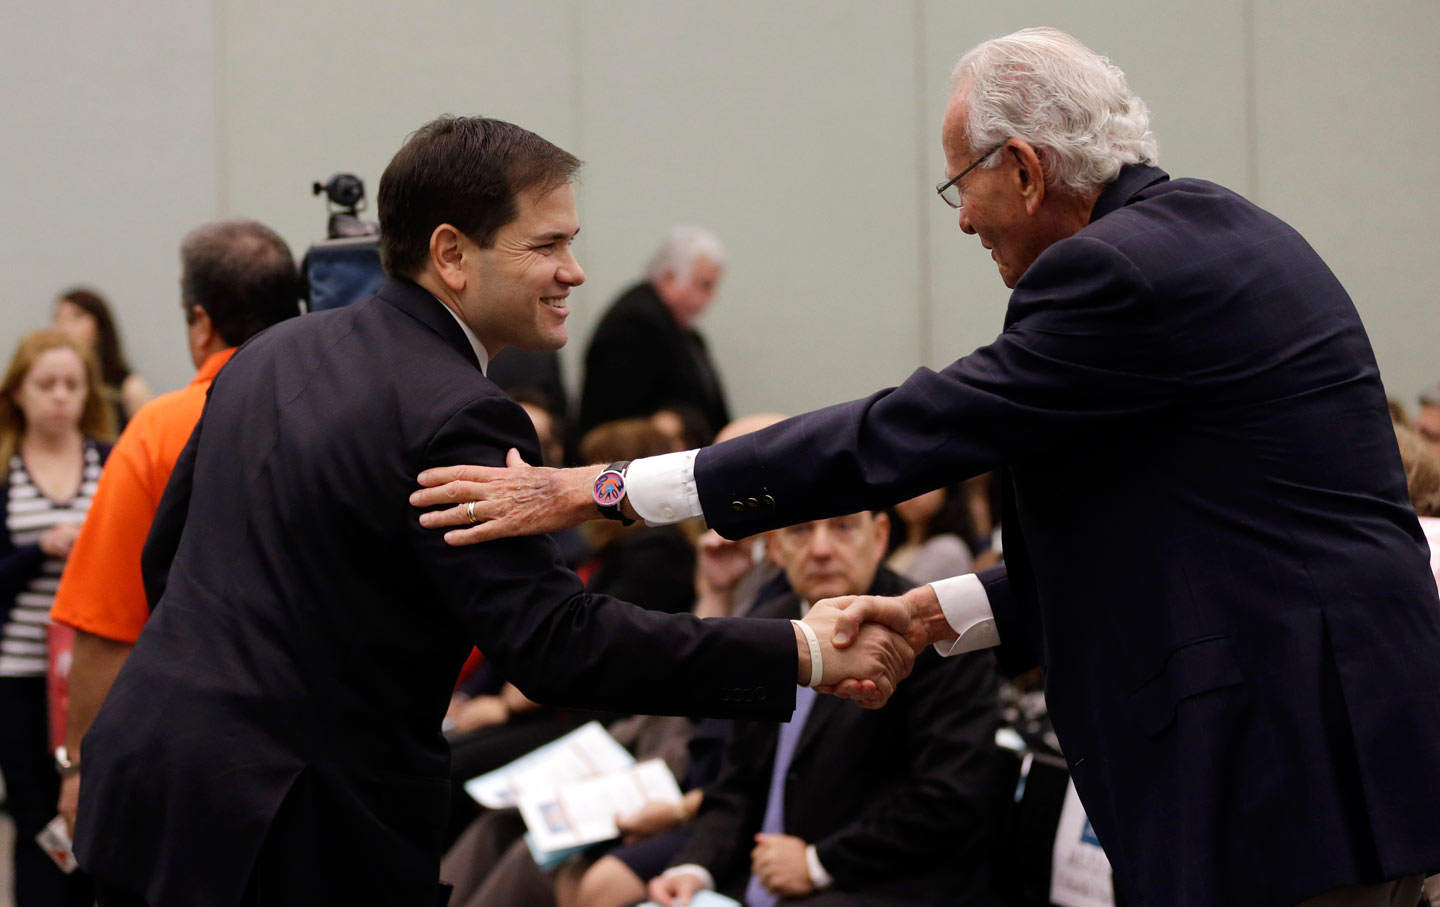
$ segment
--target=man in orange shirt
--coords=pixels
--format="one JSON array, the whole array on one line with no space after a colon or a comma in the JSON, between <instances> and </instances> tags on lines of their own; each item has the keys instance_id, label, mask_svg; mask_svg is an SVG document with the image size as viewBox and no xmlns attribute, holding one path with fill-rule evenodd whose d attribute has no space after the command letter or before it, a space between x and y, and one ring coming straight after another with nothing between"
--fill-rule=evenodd
<instances>
[{"instance_id":1,"label":"man in orange shirt","mask_svg":"<svg viewBox=\"0 0 1440 907\"><path fill-rule=\"evenodd\" d=\"M187 387L155 399L138 411L113 449L81 533L75 543L51 611L52 620L75 628L64 746L55 754L63 779L58 809L73 829L79 787L80 743L150 614L141 576L141 551L171 471L203 409L211 381L239 345L268 326L297 314L300 285L292 253L280 235L254 220L232 219L207 223L190 232L181 243L181 305L186 318L188 346L198 372Z\"/></svg>"}]
</instances>

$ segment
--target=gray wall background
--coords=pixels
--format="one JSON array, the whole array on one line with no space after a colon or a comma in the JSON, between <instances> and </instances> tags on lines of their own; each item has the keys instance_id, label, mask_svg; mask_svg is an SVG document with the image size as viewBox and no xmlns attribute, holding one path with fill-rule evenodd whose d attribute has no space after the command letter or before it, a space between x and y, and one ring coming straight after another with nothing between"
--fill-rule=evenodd
<instances>
[{"instance_id":1,"label":"gray wall background","mask_svg":"<svg viewBox=\"0 0 1440 907\"><path fill-rule=\"evenodd\" d=\"M1164 167L1173 174L1209 178L1233 187L1296 225L1331 264L1360 306L1390 391L1412 405L1417 390L1440 377L1440 319L1435 318L1435 174L1440 171L1440 5L1434 0L1216 0L1202 5L1129 0L1021 0L1008 4L841 0L536 0L532 2L173 0L117 5L59 1L10 7L0 39L5 217L0 263L6 278L0 351L48 321L55 292L77 281L96 285L115 302L133 363L161 391L181 386L191 374L178 310L176 245L187 228L216 215L249 215L277 227L298 254L324 233L325 211L309 184L341 169L359 173L373 198L383 166L411 130L438 113L487 114L520 122L587 160L579 190L581 259L590 280L575 293L566 363L572 385L593 323L615 292L634 278L666 227L681 220L709 225L728 243L733 265L705 325L737 412L771 409L794 412L850 398L899 381L918 365L942 366L998 333L1007 296L987 255L932 194L943 168L938 129L954 59L979 40L1032 24L1058 25L1117 61L1152 109Z\"/></svg>"}]
</instances>

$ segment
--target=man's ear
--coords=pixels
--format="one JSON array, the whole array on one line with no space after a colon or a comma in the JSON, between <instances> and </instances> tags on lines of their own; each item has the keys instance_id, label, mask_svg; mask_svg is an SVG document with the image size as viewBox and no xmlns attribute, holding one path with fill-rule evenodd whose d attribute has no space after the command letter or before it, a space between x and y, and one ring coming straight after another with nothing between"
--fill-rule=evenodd
<instances>
[{"instance_id":1,"label":"man's ear","mask_svg":"<svg viewBox=\"0 0 1440 907\"><path fill-rule=\"evenodd\" d=\"M458 292L466 288L467 276L464 269L464 258L474 244L461 231L446 222L435 228L430 238L429 249L431 265L443 283L452 291Z\"/></svg>"},{"instance_id":2,"label":"man's ear","mask_svg":"<svg viewBox=\"0 0 1440 907\"><path fill-rule=\"evenodd\" d=\"M189 313L188 324L198 347L203 349L210 346L216 335L216 330L210 317L203 307L197 304L192 306Z\"/></svg>"},{"instance_id":3,"label":"man's ear","mask_svg":"<svg viewBox=\"0 0 1440 907\"><path fill-rule=\"evenodd\" d=\"M1014 165L1013 177L1015 187L1024 203L1027 214L1034 215L1038 210L1045 194L1045 179L1039 151L1027 142L1019 139L1011 139L1002 152L1009 157Z\"/></svg>"}]
</instances>

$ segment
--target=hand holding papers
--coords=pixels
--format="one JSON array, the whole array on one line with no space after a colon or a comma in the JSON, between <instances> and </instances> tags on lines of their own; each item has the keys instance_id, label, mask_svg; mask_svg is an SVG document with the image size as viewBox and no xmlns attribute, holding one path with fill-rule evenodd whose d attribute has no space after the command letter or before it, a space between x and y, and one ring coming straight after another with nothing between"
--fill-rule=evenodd
<instances>
[{"instance_id":1,"label":"hand holding papers","mask_svg":"<svg viewBox=\"0 0 1440 907\"><path fill-rule=\"evenodd\" d=\"M636 760L597 722L591 722L501 768L466 782L464 786L467 793L481 805L493 809L517 806L523 795L530 792L549 794L562 785L632 766Z\"/></svg>"},{"instance_id":2,"label":"hand holding papers","mask_svg":"<svg viewBox=\"0 0 1440 907\"><path fill-rule=\"evenodd\" d=\"M682 795L673 775L662 760L654 759L590 779L562 786L548 793L530 791L521 797L519 805L521 814L534 839L534 846L544 851L556 851L613 839L621 834L615 822L618 815L634 813L649 803L680 804Z\"/></svg>"}]
</instances>

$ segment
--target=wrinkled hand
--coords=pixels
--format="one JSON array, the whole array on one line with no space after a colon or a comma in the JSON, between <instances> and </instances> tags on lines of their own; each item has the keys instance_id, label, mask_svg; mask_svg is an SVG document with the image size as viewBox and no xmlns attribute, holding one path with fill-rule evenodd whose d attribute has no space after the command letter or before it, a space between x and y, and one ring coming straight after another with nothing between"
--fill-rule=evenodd
<instances>
[{"instance_id":1,"label":"wrinkled hand","mask_svg":"<svg viewBox=\"0 0 1440 907\"><path fill-rule=\"evenodd\" d=\"M651 880L648 886L648 894L651 900L665 907L687 907L696 892L704 889L704 881L698 876L688 872L666 877L658 876Z\"/></svg>"},{"instance_id":2,"label":"wrinkled hand","mask_svg":"<svg viewBox=\"0 0 1440 907\"><path fill-rule=\"evenodd\" d=\"M64 817L68 834L74 835L75 820L78 804L78 797L80 782L80 774L72 774L61 779L59 795L57 803L57 812Z\"/></svg>"},{"instance_id":3,"label":"wrinkled hand","mask_svg":"<svg viewBox=\"0 0 1440 907\"><path fill-rule=\"evenodd\" d=\"M739 581L752 567L751 542L747 540L737 542L726 539L713 530L709 530L697 541L697 555L700 577L709 590L722 594L731 592Z\"/></svg>"},{"instance_id":4,"label":"wrinkled hand","mask_svg":"<svg viewBox=\"0 0 1440 907\"><path fill-rule=\"evenodd\" d=\"M928 645L955 636L940 608L939 601L930 585L921 585L897 597L868 596L846 596L825 600L816 604L834 608L839 614L834 621L833 642L836 647L843 649L849 646L866 624L878 624L904 637L911 650L917 653ZM865 706L865 699L872 694L866 685L853 679L844 679L837 683L818 686L819 691L846 699L856 700Z\"/></svg>"},{"instance_id":5,"label":"wrinkled hand","mask_svg":"<svg viewBox=\"0 0 1440 907\"><path fill-rule=\"evenodd\" d=\"M62 559L67 558L80 531L80 526L73 524L60 524L52 527L43 533L38 543L42 551L48 556Z\"/></svg>"},{"instance_id":6,"label":"wrinkled hand","mask_svg":"<svg viewBox=\"0 0 1440 907\"><path fill-rule=\"evenodd\" d=\"M785 897L797 897L806 895L814 891L814 884L810 876L806 854L807 844L803 839L789 835L760 833L755 836L756 845L751 854L752 872L767 890Z\"/></svg>"},{"instance_id":7,"label":"wrinkled hand","mask_svg":"<svg viewBox=\"0 0 1440 907\"><path fill-rule=\"evenodd\" d=\"M557 532L600 517L591 492L600 467L561 469L527 466L516 449L509 450L506 468L466 465L426 469L417 479L424 488L411 494L409 503L420 508L454 504L446 510L426 512L419 517L421 525L427 528L461 526L444 534L447 544L461 546L501 538ZM465 506L473 501L473 509Z\"/></svg>"},{"instance_id":8,"label":"wrinkled hand","mask_svg":"<svg viewBox=\"0 0 1440 907\"><path fill-rule=\"evenodd\" d=\"M916 652L906 639L880 622L862 622L833 605L834 599L815 603L804 620L815 632L821 647L823 662L820 690L839 695L866 708L880 708L886 703L900 681L910 674ZM874 620L896 617L888 611L876 611Z\"/></svg>"}]
</instances>

